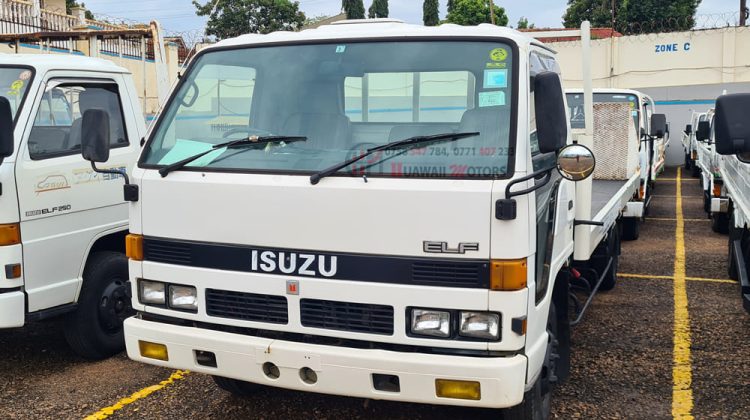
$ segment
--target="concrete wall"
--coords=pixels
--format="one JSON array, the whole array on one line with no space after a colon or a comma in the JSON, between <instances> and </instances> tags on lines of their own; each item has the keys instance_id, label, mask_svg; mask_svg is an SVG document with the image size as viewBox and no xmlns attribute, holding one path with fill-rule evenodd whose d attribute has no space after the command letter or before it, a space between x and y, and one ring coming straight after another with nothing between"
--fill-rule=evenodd
<instances>
[{"instance_id":1,"label":"concrete wall","mask_svg":"<svg viewBox=\"0 0 750 420\"><path fill-rule=\"evenodd\" d=\"M655 98L657 111L666 114L671 127L671 144L667 154L668 164L675 165L682 163L681 132L688 123L692 110L705 110L712 107L715 99L726 89L728 93L739 92L750 92L750 27L730 27L728 28L620 37L592 41L592 75L595 87L633 88L644 92ZM579 41L548 44L557 51L566 87L581 87L581 45Z\"/></svg>"}]
</instances>

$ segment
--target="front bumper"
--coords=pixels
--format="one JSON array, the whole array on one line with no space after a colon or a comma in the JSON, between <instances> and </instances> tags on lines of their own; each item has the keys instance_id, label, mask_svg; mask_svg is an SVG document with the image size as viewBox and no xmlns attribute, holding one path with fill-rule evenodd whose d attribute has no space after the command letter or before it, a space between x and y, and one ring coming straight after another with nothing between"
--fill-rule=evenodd
<instances>
[{"instance_id":1,"label":"front bumper","mask_svg":"<svg viewBox=\"0 0 750 420\"><path fill-rule=\"evenodd\" d=\"M0 328L8 328L23 327L25 320L25 297L23 292L19 291L12 291L14 292L0 293Z\"/></svg>"},{"instance_id":2,"label":"front bumper","mask_svg":"<svg viewBox=\"0 0 750 420\"><path fill-rule=\"evenodd\" d=\"M473 357L409 353L381 350L366 350L343 347L299 343L147 321L133 317L125 320L125 336L128 356L134 360L155 365L188 370L288 389L363 398L434 404L497 408L510 407L522 402L526 381L527 358L522 355L503 357ZM481 388L481 398L477 401L436 397L435 379L478 381ZM139 350L139 340L167 345L168 362L142 357ZM399 377L400 388L398 392L379 391L374 388L373 374L395 375ZM197 364L195 350L212 352L216 355L217 368ZM262 366L267 361L279 367L280 375L276 380L265 376ZM301 368L309 368L316 372L318 380L312 385L303 381L300 375Z\"/></svg>"}]
</instances>

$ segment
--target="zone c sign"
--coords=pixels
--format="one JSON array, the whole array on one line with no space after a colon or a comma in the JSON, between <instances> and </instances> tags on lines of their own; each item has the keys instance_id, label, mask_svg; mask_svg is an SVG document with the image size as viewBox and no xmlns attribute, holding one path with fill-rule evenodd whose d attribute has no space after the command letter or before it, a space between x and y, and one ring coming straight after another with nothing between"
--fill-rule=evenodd
<instances>
[{"instance_id":1,"label":"zone c sign","mask_svg":"<svg viewBox=\"0 0 750 420\"><path fill-rule=\"evenodd\" d=\"M655 53L659 54L666 53L671 53L683 51L685 52L690 51L691 47L691 42L686 42L682 44L677 43L663 44L657 44L654 46L655 50Z\"/></svg>"}]
</instances>

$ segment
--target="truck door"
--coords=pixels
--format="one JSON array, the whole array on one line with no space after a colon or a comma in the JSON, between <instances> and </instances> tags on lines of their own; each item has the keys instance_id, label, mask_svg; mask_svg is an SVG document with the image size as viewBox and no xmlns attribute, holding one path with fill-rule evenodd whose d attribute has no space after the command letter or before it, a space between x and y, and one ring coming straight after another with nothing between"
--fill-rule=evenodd
<instances>
[{"instance_id":1,"label":"truck door","mask_svg":"<svg viewBox=\"0 0 750 420\"><path fill-rule=\"evenodd\" d=\"M89 163L81 158L81 129L82 115L86 110L96 108L105 110L109 113L112 153L106 168L127 168L131 154L129 149L128 130L136 131L136 127L128 127L123 112L121 91L125 91L122 76L112 74L112 78L92 79L49 78L32 111L34 119L28 122L16 167L16 174L24 258L23 271L30 312L75 302L86 253L95 237L121 228L127 224L127 208L122 199L122 180L119 176L93 173Z\"/></svg>"}]
</instances>

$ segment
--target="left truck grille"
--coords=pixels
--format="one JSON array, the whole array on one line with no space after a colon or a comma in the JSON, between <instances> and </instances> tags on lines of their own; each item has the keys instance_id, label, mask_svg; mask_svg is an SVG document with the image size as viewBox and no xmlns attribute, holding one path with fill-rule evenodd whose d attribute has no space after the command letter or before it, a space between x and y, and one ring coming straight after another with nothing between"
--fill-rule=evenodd
<instances>
[{"instance_id":1,"label":"left truck grille","mask_svg":"<svg viewBox=\"0 0 750 420\"><path fill-rule=\"evenodd\" d=\"M280 296L257 294L211 289L206 289L206 305L207 315L211 316L248 321L262 322L280 324L288 324L288 303L286 297Z\"/></svg>"}]
</instances>

